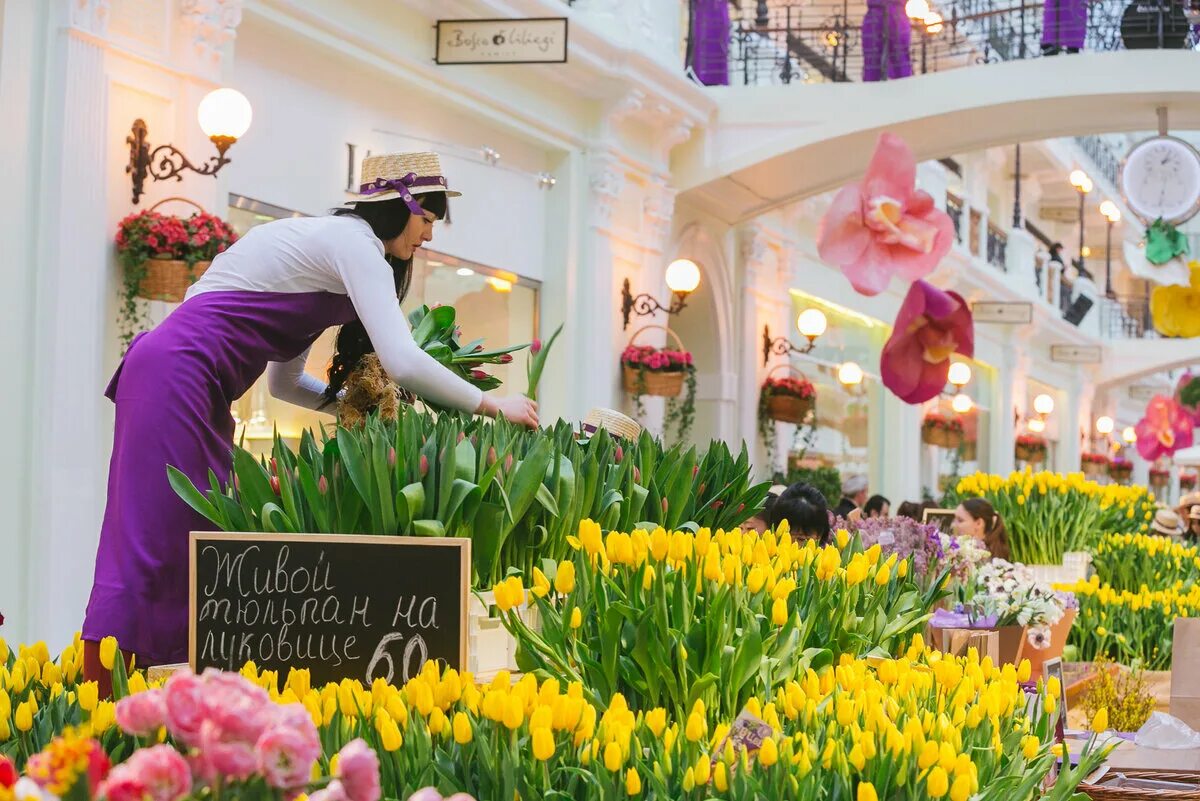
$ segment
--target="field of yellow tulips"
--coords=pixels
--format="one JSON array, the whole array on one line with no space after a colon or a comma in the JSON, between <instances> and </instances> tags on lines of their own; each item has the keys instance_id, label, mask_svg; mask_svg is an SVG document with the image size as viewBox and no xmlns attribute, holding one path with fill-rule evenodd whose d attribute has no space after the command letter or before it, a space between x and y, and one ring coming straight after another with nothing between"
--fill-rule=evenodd
<instances>
[{"instance_id":1,"label":"field of yellow tulips","mask_svg":"<svg viewBox=\"0 0 1200 801\"><path fill-rule=\"evenodd\" d=\"M1028 467L1023 471L1010 473L1008 477L978 473L961 479L956 488L956 500L981 496L995 507L1006 525L1012 550L1012 561L1028 564L1061 564L1064 552L1093 551L1105 534L1135 534L1144 532L1153 516L1154 498L1143 486L1102 485L1085 478L1082 473L1062 474L1045 471L1035 473Z\"/></svg>"},{"instance_id":2,"label":"field of yellow tulips","mask_svg":"<svg viewBox=\"0 0 1200 801\"><path fill-rule=\"evenodd\" d=\"M1029 665L998 667L974 653L954 658L926 649L918 635L898 658L840 658L837 664L812 670L748 699L745 710L764 726L761 746L752 757L732 744L729 718L715 717L701 700L680 716L660 707L639 709L618 693L597 704L582 685L526 675L514 682L506 673L481 686L472 677L428 663L420 675L401 688L380 680L368 687L352 681L312 688L306 671L292 671L285 680L247 664L241 674L280 704L301 705L317 728L322 752L314 765L314 782L349 771L334 754L350 754L359 738L377 755L383 798L403 799L418 788L433 786L445 793L465 791L481 801L543 798L606 801L629 798L738 801L763 798L952 800L1007 801L1064 801L1104 757L1093 745L1076 768L1067 768L1048 792L1042 786L1057 757L1052 747L1058 689L1051 680L1029 705L1019 683L1028 677ZM79 700L95 686L76 682L58 692L59 710L100 737L115 763L151 743L162 741L187 751L163 729L139 740L98 719L99 704L88 714ZM41 674L54 662L34 648L7 655L1 697L20 705L44 689ZM20 759L41 749L24 718L14 727L11 713L3 751ZM135 697L148 689L139 672L124 680L118 662L118 698ZM12 683L15 666L33 660L40 667L36 685ZM78 672L74 650L62 659ZM51 729L65 724L51 715Z\"/></svg>"},{"instance_id":3,"label":"field of yellow tulips","mask_svg":"<svg viewBox=\"0 0 1200 801\"><path fill-rule=\"evenodd\" d=\"M1160 589L1173 586L1180 582L1191 584L1200 578L1200 548L1184 545L1162 536L1139 534L1113 534L1102 538L1092 560L1101 582L1117 590L1137 591L1143 588Z\"/></svg>"},{"instance_id":4,"label":"field of yellow tulips","mask_svg":"<svg viewBox=\"0 0 1200 801\"><path fill-rule=\"evenodd\" d=\"M618 693L642 708L661 707L681 717L700 700L716 719L731 718L753 697L804 675L807 670L827 668L844 655L894 655L925 623L943 593L944 576L924 591L910 573L910 561L883 555L879 545L864 549L858 536L840 530L830 546L793 542L784 526L778 533L731 530L603 532L593 521L584 521L571 541L575 558L535 571L528 592L519 577L510 577L493 588L503 621L519 642L518 662L523 669L585 686L596 704ZM514 608L528 600L540 611L541 631L529 629Z\"/></svg>"}]
</instances>

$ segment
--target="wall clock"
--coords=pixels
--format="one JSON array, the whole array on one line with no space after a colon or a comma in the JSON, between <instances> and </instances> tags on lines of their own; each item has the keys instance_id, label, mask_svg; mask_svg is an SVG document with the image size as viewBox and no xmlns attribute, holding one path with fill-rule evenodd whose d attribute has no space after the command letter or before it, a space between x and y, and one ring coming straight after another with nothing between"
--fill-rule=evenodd
<instances>
[{"instance_id":1,"label":"wall clock","mask_svg":"<svg viewBox=\"0 0 1200 801\"><path fill-rule=\"evenodd\" d=\"M1195 216L1200 209L1200 152L1184 140L1168 135L1161 135L1141 141L1131 149L1122 164L1120 179L1120 188L1126 204L1144 223L1148 224L1159 218L1173 225L1177 225Z\"/></svg>"}]
</instances>

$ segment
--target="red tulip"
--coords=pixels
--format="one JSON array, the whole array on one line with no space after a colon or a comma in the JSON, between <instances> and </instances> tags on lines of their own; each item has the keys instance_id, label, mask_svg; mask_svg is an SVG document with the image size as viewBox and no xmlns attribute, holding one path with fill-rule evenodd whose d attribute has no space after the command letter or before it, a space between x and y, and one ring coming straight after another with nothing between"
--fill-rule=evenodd
<instances>
[{"instance_id":1,"label":"red tulip","mask_svg":"<svg viewBox=\"0 0 1200 801\"><path fill-rule=\"evenodd\" d=\"M420 475L423 479L428 473L429 469L429 462L428 458L425 454L421 454L419 461L419 467Z\"/></svg>"},{"instance_id":2,"label":"red tulip","mask_svg":"<svg viewBox=\"0 0 1200 801\"><path fill-rule=\"evenodd\" d=\"M693 478L694 478L698 475L700 467L697 465L693 467Z\"/></svg>"},{"instance_id":3,"label":"red tulip","mask_svg":"<svg viewBox=\"0 0 1200 801\"><path fill-rule=\"evenodd\" d=\"M489 375L484 371L475 369L471 371L471 377L477 380L485 380L489 378Z\"/></svg>"},{"instance_id":4,"label":"red tulip","mask_svg":"<svg viewBox=\"0 0 1200 801\"><path fill-rule=\"evenodd\" d=\"M270 475L277 475L277 464L276 460L273 456L269 462Z\"/></svg>"},{"instance_id":5,"label":"red tulip","mask_svg":"<svg viewBox=\"0 0 1200 801\"><path fill-rule=\"evenodd\" d=\"M922 403L938 396L946 384L952 354L956 352L969 358L973 357L973 318L969 307L961 296L953 292L945 292L923 281L916 281L910 288L898 313L892 334L882 350L880 366L883 384L901 400L910 404Z\"/></svg>"},{"instance_id":6,"label":"red tulip","mask_svg":"<svg viewBox=\"0 0 1200 801\"><path fill-rule=\"evenodd\" d=\"M633 468L633 479L636 484L640 484L641 476L639 468L635 465Z\"/></svg>"},{"instance_id":7,"label":"red tulip","mask_svg":"<svg viewBox=\"0 0 1200 801\"><path fill-rule=\"evenodd\" d=\"M499 357L499 364L507 364L512 362L513 358L511 354L504 354Z\"/></svg>"},{"instance_id":8,"label":"red tulip","mask_svg":"<svg viewBox=\"0 0 1200 801\"><path fill-rule=\"evenodd\" d=\"M740 513L743 512L745 508L745 504L744 503L740 504L737 510L739 514Z\"/></svg>"},{"instance_id":9,"label":"red tulip","mask_svg":"<svg viewBox=\"0 0 1200 801\"><path fill-rule=\"evenodd\" d=\"M716 500L711 503L711 506L714 510L722 508L725 502L718 500Z\"/></svg>"},{"instance_id":10,"label":"red tulip","mask_svg":"<svg viewBox=\"0 0 1200 801\"><path fill-rule=\"evenodd\" d=\"M668 499L664 497L661 503L663 513L666 514L668 510Z\"/></svg>"},{"instance_id":11,"label":"red tulip","mask_svg":"<svg viewBox=\"0 0 1200 801\"><path fill-rule=\"evenodd\" d=\"M389 467L394 467L396 463L397 457L396 451L394 447L390 447L387 455L388 463Z\"/></svg>"},{"instance_id":12,"label":"red tulip","mask_svg":"<svg viewBox=\"0 0 1200 801\"><path fill-rule=\"evenodd\" d=\"M279 477L273 475L269 477L269 482L272 490L277 496L281 493Z\"/></svg>"},{"instance_id":13,"label":"red tulip","mask_svg":"<svg viewBox=\"0 0 1200 801\"><path fill-rule=\"evenodd\" d=\"M487 455L487 462L488 466L494 465L497 459L497 453L495 447L489 447Z\"/></svg>"},{"instance_id":14,"label":"red tulip","mask_svg":"<svg viewBox=\"0 0 1200 801\"><path fill-rule=\"evenodd\" d=\"M621 446L617 444L615 451L615 462L619 464L623 459L623 450Z\"/></svg>"},{"instance_id":15,"label":"red tulip","mask_svg":"<svg viewBox=\"0 0 1200 801\"><path fill-rule=\"evenodd\" d=\"M534 355L538 354L542 348L542 344L541 340L535 338L532 342L530 346L530 352Z\"/></svg>"},{"instance_id":16,"label":"red tulip","mask_svg":"<svg viewBox=\"0 0 1200 801\"><path fill-rule=\"evenodd\" d=\"M323 474L318 481L318 490L319 494L323 495L327 494L328 490L328 483L326 478Z\"/></svg>"},{"instance_id":17,"label":"red tulip","mask_svg":"<svg viewBox=\"0 0 1200 801\"><path fill-rule=\"evenodd\" d=\"M11 788L16 782L18 778L17 772L13 763L4 757L0 757L0 787Z\"/></svg>"}]
</instances>

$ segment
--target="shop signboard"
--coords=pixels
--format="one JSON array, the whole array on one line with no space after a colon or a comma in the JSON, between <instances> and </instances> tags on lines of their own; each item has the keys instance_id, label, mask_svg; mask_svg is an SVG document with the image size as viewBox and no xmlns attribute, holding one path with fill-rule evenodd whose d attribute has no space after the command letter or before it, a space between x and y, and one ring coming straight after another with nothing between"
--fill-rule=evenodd
<instances>
[{"instance_id":1,"label":"shop signboard","mask_svg":"<svg viewBox=\"0 0 1200 801\"><path fill-rule=\"evenodd\" d=\"M467 668L468 592L470 577L470 540L458 538L193 532L190 538L189 589L189 664L197 672L209 667L236 671L252 659L260 670L277 670L282 679L292 666L309 668L314 687L346 678L370 684L377 677L402 686L430 659L461 671Z\"/></svg>"},{"instance_id":2,"label":"shop signboard","mask_svg":"<svg viewBox=\"0 0 1200 801\"><path fill-rule=\"evenodd\" d=\"M555 18L439 20L436 26L436 44L435 61L440 65L562 63L567 62L568 19Z\"/></svg>"},{"instance_id":3,"label":"shop signboard","mask_svg":"<svg viewBox=\"0 0 1200 801\"><path fill-rule=\"evenodd\" d=\"M1097 364L1102 362L1102 346L1060 344L1051 345L1051 360L1060 363Z\"/></svg>"},{"instance_id":4,"label":"shop signboard","mask_svg":"<svg viewBox=\"0 0 1200 801\"><path fill-rule=\"evenodd\" d=\"M1024 302L990 302L980 301L972 304L972 315L975 323L1022 324L1029 324L1032 320L1032 304Z\"/></svg>"}]
</instances>

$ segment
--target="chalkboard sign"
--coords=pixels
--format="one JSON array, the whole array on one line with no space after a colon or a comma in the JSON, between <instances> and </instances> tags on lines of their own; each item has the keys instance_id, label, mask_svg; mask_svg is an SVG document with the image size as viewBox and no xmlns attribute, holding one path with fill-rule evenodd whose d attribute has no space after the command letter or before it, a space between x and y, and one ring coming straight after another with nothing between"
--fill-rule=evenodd
<instances>
[{"instance_id":1,"label":"chalkboard sign","mask_svg":"<svg viewBox=\"0 0 1200 801\"><path fill-rule=\"evenodd\" d=\"M417 674L428 658L462 671L467 665L467 595L470 576L470 541L466 539L297 534L217 533L192 532L190 540L189 663L195 671L210 667L237 671L250 659L262 670L278 670L282 680L290 667L309 668L314 685L348 678L370 683L378 677L400 685Z\"/></svg>"}]
</instances>

